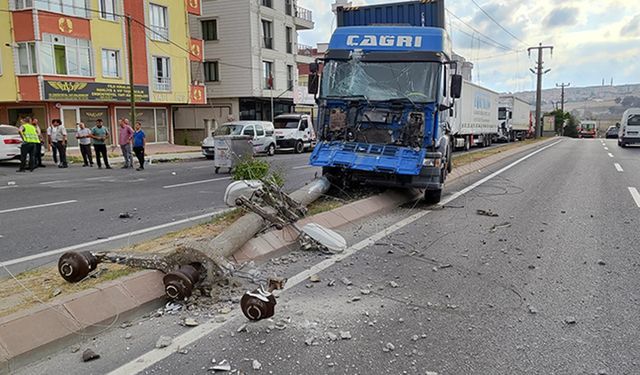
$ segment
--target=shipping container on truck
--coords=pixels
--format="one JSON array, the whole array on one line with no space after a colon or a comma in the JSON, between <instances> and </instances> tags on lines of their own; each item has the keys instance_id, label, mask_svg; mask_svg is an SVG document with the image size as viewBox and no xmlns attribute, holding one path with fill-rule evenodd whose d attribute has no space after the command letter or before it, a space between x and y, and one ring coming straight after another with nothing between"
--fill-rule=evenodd
<instances>
[{"instance_id":1,"label":"shipping container on truck","mask_svg":"<svg viewBox=\"0 0 640 375\"><path fill-rule=\"evenodd\" d=\"M338 27L357 26L379 26L381 25L392 26L436 27L446 29L445 16L445 8L443 0L423 1L412 1L364 6L338 7L336 13Z\"/></svg>"},{"instance_id":2,"label":"shipping container on truck","mask_svg":"<svg viewBox=\"0 0 640 375\"><path fill-rule=\"evenodd\" d=\"M497 133L498 127L498 103L499 95L498 93L474 83L464 80L462 87L462 96L454 105L455 116L451 121L451 134L453 138L453 143L456 149L463 149L467 150L473 146L478 146L485 147L491 145L493 138Z\"/></svg>"},{"instance_id":3,"label":"shipping container on truck","mask_svg":"<svg viewBox=\"0 0 640 375\"><path fill-rule=\"evenodd\" d=\"M499 126L499 131L500 137L508 141L522 140L526 138L531 129L530 118L531 107L529 103L513 95L504 95L499 98L499 110L498 114Z\"/></svg>"}]
</instances>

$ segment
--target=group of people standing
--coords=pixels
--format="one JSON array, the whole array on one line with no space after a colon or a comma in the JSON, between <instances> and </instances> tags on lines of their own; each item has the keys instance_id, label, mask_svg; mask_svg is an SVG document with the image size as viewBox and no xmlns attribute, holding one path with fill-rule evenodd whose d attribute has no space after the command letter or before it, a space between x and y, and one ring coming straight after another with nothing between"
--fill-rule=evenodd
<instances>
[{"instance_id":1,"label":"group of people standing","mask_svg":"<svg viewBox=\"0 0 640 375\"><path fill-rule=\"evenodd\" d=\"M76 135L83 160L83 167L93 167L92 145L95 152L97 168L102 170L102 161L106 169L111 169L108 158L107 145L107 140L110 134L109 130L105 127L102 119L97 119L94 127L90 129L82 122L78 123ZM23 141L21 148L21 160L18 172L24 172L27 168L31 171L38 167L45 167L42 163L41 154L45 141L38 124L38 119L26 117L21 120L19 131ZM134 131L130 125L128 119L123 118L119 120L119 129L118 140L124 159L123 169L133 168L132 149L139 162L138 171L144 170L144 165L146 138L140 122L136 122ZM48 149L52 151L53 160L59 168L68 168L67 155L68 134L60 119L53 119L47 130ZM29 162L27 167L27 158Z\"/></svg>"}]
</instances>

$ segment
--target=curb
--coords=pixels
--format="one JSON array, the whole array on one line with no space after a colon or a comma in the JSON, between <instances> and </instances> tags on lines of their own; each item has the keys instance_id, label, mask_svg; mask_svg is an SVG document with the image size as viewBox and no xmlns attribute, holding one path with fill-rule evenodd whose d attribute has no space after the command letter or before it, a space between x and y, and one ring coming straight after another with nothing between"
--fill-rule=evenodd
<instances>
[{"instance_id":1,"label":"curb","mask_svg":"<svg viewBox=\"0 0 640 375\"><path fill-rule=\"evenodd\" d=\"M75 336L91 336L114 326L140 311L159 306L165 297L164 291L163 274L159 271L145 270L123 278L101 284L89 289L25 311L18 312L0 319L0 375L9 374L13 370L32 362L28 357L34 355L48 355L75 341ZM351 203L330 211L325 212L300 220L300 225L314 222L331 229L338 228L376 213L389 210L416 199L420 195L414 191L407 190L388 192ZM262 260L282 254L290 248L297 240L297 233L290 228L270 231L249 241L232 256L238 264L254 260ZM447 181L453 181L476 172L511 156L542 146L559 138L554 138L505 151L457 168L449 176Z\"/></svg>"}]
</instances>

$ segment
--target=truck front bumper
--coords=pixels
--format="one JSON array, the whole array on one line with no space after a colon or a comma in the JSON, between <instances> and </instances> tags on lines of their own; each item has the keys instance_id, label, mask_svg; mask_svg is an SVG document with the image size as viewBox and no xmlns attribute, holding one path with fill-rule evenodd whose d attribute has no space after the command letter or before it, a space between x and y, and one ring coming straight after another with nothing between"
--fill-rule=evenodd
<instances>
[{"instance_id":1,"label":"truck front bumper","mask_svg":"<svg viewBox=\"0 0 640 375\"><path fill-rule=\"evenodd\" d=\"M414 188L432 190L439 190L443 188L443 179L440 173L447 173L438 167L423 167L419 175L405 175L354 170L348 170L348 177L353 182L362 184L396 188Z\"/></svg>"}]
</instances>

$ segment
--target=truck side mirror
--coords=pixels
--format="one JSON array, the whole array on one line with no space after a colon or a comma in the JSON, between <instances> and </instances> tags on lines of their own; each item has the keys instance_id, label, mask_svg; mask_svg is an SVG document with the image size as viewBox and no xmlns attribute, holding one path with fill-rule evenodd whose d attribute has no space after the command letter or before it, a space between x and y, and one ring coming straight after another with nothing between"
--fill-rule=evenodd
<instances>
[{"instance_id":1,"label":"truck side mirror","mask_svg":"<svg viewBox=\"0 0 640 375\"><path fill-rule=\"evenodd\" d=\"M314 95L318 94L319 80L319 76L317 72L313 73L311 73L308 78L308 93Z\"/></svg>"},{"instance_id":2,"label":"truck side mirror","mask_svg":"<svg viewBox=\"0 0 640 375\"><path fill-rule=\"evenodd\" d=\"M459 99L461 96L462 85L463 79L461 75L457 74L451 76L451 96L456 99Z\"/></svg>"}]
</instances>

